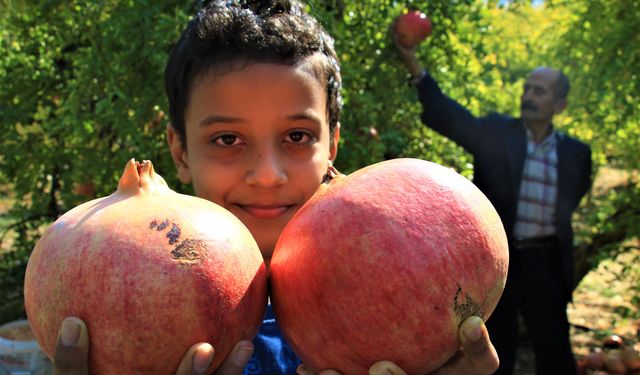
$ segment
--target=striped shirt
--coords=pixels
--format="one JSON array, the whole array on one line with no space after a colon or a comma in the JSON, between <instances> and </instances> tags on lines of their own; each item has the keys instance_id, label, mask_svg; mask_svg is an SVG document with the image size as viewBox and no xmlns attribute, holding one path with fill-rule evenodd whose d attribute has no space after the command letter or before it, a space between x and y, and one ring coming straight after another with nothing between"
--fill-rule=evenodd
<instances>
[{"instance_id":1,"label":"striped shirt","mask_svg":"<svg viewBox=\"0 0 640 375\"><path fill-rule=\"evenodd\" d=\"M555 234L555 208L557 196L557 135L555 129L542 143L536 144L531 130L527 129L527 154L524 166L519 194L516 220L514 230L514 238L519 239L547 236Z\"/></svg>"}]
</instances>

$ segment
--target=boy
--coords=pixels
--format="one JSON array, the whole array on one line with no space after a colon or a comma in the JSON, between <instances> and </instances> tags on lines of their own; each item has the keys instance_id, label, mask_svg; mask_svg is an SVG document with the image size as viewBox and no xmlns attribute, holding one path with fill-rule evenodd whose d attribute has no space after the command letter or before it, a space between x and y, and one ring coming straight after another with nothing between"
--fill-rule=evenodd
<instances>
[{"instance_id":1,"label":"boy","mask_svg":"<svg viewBox=\"0 0 640 375\"><path fill-rule=\"evenodd\" d=\"M302 5L292 1L219 1L207 5L188 25L170 55L165 73L165 81L172 123L166 132L169 148L181 181L192 184L196 195L214 202L234 213L249 229L259 245L267 266L279 234L294 213L313 195L324 179L336 158L340 131L339 116L341 107L339 67L332 40L315 20L304 12ZM269 307L264 324L253 342L242 341L237 344L218 370L217 374L274 374L311 373L297 358L282 338ZM460 334L464 349L437 373L491 373L497 366L497 358L480 319L472 316L461 325ZM62 325L55 361L58 374L87 374L88 331L78 318L66 318ZM215 352L211 345L201 342L189 349L177 370L178 374L205 374ZM372 365L371 374L405 374L396 364L382 361ZM336 373L327 369L323 375Z\"/></svg>"}]
</instances>

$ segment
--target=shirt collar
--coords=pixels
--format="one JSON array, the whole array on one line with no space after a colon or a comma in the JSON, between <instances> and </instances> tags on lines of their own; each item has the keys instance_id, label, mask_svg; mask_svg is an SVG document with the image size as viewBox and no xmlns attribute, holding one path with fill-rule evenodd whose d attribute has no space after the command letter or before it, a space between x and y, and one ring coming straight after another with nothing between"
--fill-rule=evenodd
<instances>
[{"instance_id":1,"label":"shirt collar","mask_svg":"<svg viewBox=\"0 0 640 375\"><path fill-rule=\"evenodd\" d=\"M533 143L536 147L538 147L555 146L557 139L557 134L556 130L552 126L552 130L551 132L544 140L537 144L535 143L533 134L531 130L526 127L525 128L526 130L527 142Z\"/></svg>"},{"instance_id":2,"label":"shirt collar","mask_svg":"<svg viewBox=\"0 0 640 375\"><path fill-rule=\"evenodd\" d=\"M527 153L540 153L545 154L551 152L557 148L557 132L552 127L552 132L541 142L537 144L535 143L533 133L526 127L527 141Z\"/></svg>"}]
</instances>

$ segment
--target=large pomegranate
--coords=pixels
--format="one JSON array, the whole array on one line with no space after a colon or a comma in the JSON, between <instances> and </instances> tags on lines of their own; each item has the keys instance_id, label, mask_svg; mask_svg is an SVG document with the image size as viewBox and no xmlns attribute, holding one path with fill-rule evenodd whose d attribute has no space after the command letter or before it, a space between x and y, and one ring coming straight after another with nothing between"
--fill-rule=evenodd
<instances>
[{"instance_id":1,"label":"large pomegranate","mask_svg":"<svg viewBox=\"0 0 640 375\"><path fill-rule=\"evenodd\" d=\"M430 162L414 159L397 159L372 165L345 177L338 176L309 200L286 226L276 246L270 265L273 309L286 339L304 362L315 370L331 368L348 375L367 374L369 366L380 360L392 360L411 374L424 374L439 367L459 349L458 327L465 318L475 314L487 320L495 307L504 287L508 265L508 245L502 222L491 203L472 183L452 170Z\"/></svg>"},{"instance_id":2,"label":"large pomegranate","mask_svg":"<svg viewBox=\"0 0 640 375\"><path fill-rule=\"evenodd\" d=\"M206 200L176 193L170 189L148 161L140 163L131 160L127 164L116 192L108 196L85 203L69 211L52 224L38 242L28 262L24 287L26 311L35 336L46 354L52 358L61 321L68 316L76 316L87 322L90 338L90 373L94 375L117 374L173 374L186 351L195 343L204 341L213 344L216 353L210 371L218 366L239 339L252 339L261 323L267 302L266 270L259 248L247 228L231 213Z\"/></svg>"}]
</instances>

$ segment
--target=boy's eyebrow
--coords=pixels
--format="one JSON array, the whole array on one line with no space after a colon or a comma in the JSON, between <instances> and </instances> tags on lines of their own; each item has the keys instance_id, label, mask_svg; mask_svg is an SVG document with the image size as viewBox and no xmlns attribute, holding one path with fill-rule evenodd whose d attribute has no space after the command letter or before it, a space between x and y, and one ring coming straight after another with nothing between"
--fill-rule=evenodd
<instances>
[{"instance_id":1,"label":"boy's eyebrow","mask_svg":"<svg viewBox=\"0 0 640 375\"><path fill-rule=\"evenodd\" d=\"M238 123L243 122L243 120L239 118L227 116L215 115L209 115L202 120L199 125L202 127L216 123Z\"/></svg>"},{"instance_id":2,"label":"boy's eyebrow","mask_svg":"<svg viewBox=\"0 0 640 375\"><path fill-rule=\"evenodd\" d=\"M319 116L312 112L301 112L303 113L292 114L294 115L286 116L287 120L305 120L314 122L318 124L322 124L322 121Z\"/></svg>"},{"instance_id":3,"label":"boy's eyebrow","mask_svg":"<svg viewBox=\"0 0 640 375\"><path fill-rule=\"evenodd\" d=\"M217 123L227 123L225 124L241 123L245 121L241 118L219 115L209 115L202 120L198 125L202 127ZM322 124L322 119L314 113L304 112L294 114L286 117L286 119L294 121L301 120L311 121L318 124Z\"/></svg>"}]
</instances>

